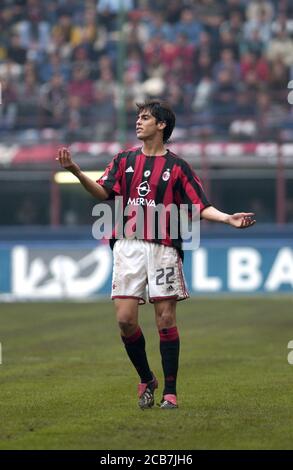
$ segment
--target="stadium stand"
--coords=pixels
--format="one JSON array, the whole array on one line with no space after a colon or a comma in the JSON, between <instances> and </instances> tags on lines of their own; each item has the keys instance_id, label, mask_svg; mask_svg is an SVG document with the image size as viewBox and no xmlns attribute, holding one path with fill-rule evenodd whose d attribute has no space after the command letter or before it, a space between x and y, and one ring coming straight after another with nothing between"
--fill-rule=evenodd
<instances>
[{"instance_id":1,"label":"stadium stand","mask_svg":"<svg viewBox=\"0 0 293 470\"><path fill-rule=\"evenodd\" d=\"M293 56L292 23L290 2L262 0L244 1L240 0L162 1L130 1L124 2L128 14L124 28L127 51L123 80L127 88L127 109L133 112L135 101L151 94L169 99L176 111L182 138L209 134L214 139L228 139L241 135L247 139L255 139L256 134L261 140L276 139L287 140L290 127L291 109L286 100L287 86L292 72ZM42 0L3 0L0 16L0 74L5 100L1 108L0 127L2 135L11 131L20 136L30 129L36 129L36 137L42 138L42 130L49 128L54 130L57 137L71 141L84 135L86 139L101 140L111 136L117 101L118 20L119 0L101 1L57 0L50 2ZM97 125L97 114L103 115L103 125ZM128 123L130 133L133 122L129 118Z\"/></svg>"},{"instance_id":2,"label":"stadium stand","mask_svg":"<svg viewBox=\"0 0 293 470\"><path fill-rule=\"evenodd\" d=\"M125 19L123 31L126 47L123 73L119 72L120 21L118 0L2 0L0 15L0 77L3 101L0 107L0 134L3 147L0 159L0 165L6 168L15 163L34 164L40 169L47 162L57 141L69 144L77 142L90 146L91 142L114 142L119 139L117 118L121 88L124 92L127 116L125 141L130 142L135 139L133 121L136 112L135 103L153 95L170 101L178 117L174 139L175 143L199 142L203 145L233 143L244 145L228 151L228 164L238 151L246 154L251 143L251 155L262 154L262 150L256 151L257 142L287 146L293 135L292 107L288 102L288 84L292 78L293 62L293 3L286 0L159 0L124 0ZM83 147L83 164L87 167L103 167L114 152L102 152L98 164L89 158L91 151ZM26 215L25 220L39 220L29 201L24 202ZM275 218L274 202L270 201L264 218L269 221ZM272 157L266 146L266 165L273 158L277 165L278 149ZM9 223L23 223L23 217L14 217ZM288 202L288 221L292 219L292 207ZM284 152L288 162L292 157L286 146ZM196 164L201 161L196 152L192 163ZM212 159L216 149L206 151ZM246 167L253 168L251 157Z\"/></svg>"}]
</instances>

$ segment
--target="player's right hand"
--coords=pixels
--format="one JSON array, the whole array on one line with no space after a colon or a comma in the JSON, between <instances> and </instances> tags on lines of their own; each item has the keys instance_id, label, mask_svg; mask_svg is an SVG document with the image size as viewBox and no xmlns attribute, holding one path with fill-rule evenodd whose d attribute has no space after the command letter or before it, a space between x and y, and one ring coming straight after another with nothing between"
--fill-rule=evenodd
<instances>
[{"instance_id":1,"label":"player's right hand","mask_svg":"<svg viewBox=\"0 0 293 470\"><path fill-rule=\"evenodd\" d=\"M70 152L66 147L65 147L58 149L58 155L56 159L60 164L63 168L75 174L79 172L80 171L80 167L72 160Z\"/></svg>"}]
</instances>

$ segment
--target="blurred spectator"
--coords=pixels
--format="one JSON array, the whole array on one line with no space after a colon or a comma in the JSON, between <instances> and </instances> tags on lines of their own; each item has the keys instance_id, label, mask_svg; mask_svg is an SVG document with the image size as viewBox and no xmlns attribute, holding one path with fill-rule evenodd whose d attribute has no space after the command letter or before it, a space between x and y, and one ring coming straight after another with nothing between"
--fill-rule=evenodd
<instances>
[{"instance_id":1,"label":"blurred spectator","mask_svg":"<svg viewBox=\"0 0 293 470\"><path fill-rule=\"evenodd\" d=\"M64 39L64 42L69 43L71 42L71 40L73 33L74 26L72 21L70 12L63 11L60 15L57 22L52 28L52 34L57 36L61 35Z\"/></svg>"},{"instance_id":2,"label":"blurred spectator","mask_svg":"<svg viewBox=\"0 0 293 470\"><path fill-rule=\"evenodd\" d=\"M272 23L271 27L273 35L274 34L278 33L282 30L286 31L286 32L289 36L293 36L293 20L292 15L293 14L289 15L285 13L279 13L275 19Z\"/></svg>"},{"instance_id":3,"label":"blurred spectator","mask_svg":"<svg viewBox=\"0 0 293 470\"><path fill-rule=\"evenodd\" d=\"M10 59L9 58L5 60L1 63L0 61L0 77L1 79L14 80L19 81L22 76L23 72L23 68L21 65L14 62Z\"/></svg>"},{"instance_id":4,"label":"blurred spectator","mask_svg":"<svg viewBox=\"0 0 293 470\"><path fill-rule=\"evenodd\" d=\"M60 74L66 82L70 79L70 66L69 62L65 59L62 60L58 52L57 51L49 54L49 55L39 66L39 76L41 82L47 82L51 79L53 75Z\"/></svg>"},{"instance_id":5,"label":"blurred spectator","mask_svg":"<svg viewBox=\"0 0 293 470\"><path fill-rule=\"evenodd\" d=\"M151 38L145 46L144 49L144 58L146 65L146 69L147 75L155 77L164 75L166 70L166 65L162 63L162 56L163 42L162 37L158 35Z\"/></svg>"},{"instance_id":6,"label":"blurred spectator","mask_svg":"<svg viewBox=\"0 0 293 470\"><path fill-rule=\"evenodd\" d=\"M17 84L17 94L20 98L18 105L18 113L16 125L19 129L40 128L39 111L39 107L40 89L37 77L34 71L31 67L27 67L24 77L23 81Z\"/></svg>"},{"instance_id":7,"label":"blurred spectator","mask_svg":"<svg viewBox=\"0 0 293 470\"><path fill-rule=\"evenodd\" d=\"M261 17L259 16L264 16L265 20L269 22L271 22L273 18L274 14L274 8L272 2L268 0L252 0L248 2L247 1L246 15L248 20L259 20L257 19Z\"/></svg>"},{"instance_id":8,"label":"blurred spectator","mask_svg":"<svg viewBox=\"0 0 293 470\"><path fill-rule=\"evenodd\" d=\"M27 0L26 9L26 19L19 22L16 28L20 38L20 45L27 50L29 60L39 61L47 46L50 41L50 26L48 22L44 20L42 7L38 0Z\"/></svg>"},{"instance_id":9,"label":"blurred spectator","mask_svg":"<svg viewBox=\"0 0 293 470\"><path fill-rule=\"evenodd\" d=\"M197 112L204 110L209 104L212 95L214 83L209 75L207 76L203 76L196 88L192 105L193 110Z\"/></svg>"},{"instance_id":10,"label":"blurred spectator","mask_svg":"<svg viewBox=\"0 0 293 470\"><path fill-rule=\"evenodd\" d=\"M0 131L6 131L11 129L15 126L17 113L17 95L15 87L12 82L7 79L2 79L1 82L2 90L1 90L3 98L2 102L0 106Z\"/></svg>"},{"instance_id":11,"label":"blurred spectator","mask_svg":"<svg viewBox=\"0 0 293 470\"><path fill-rule=\"evenodd\" d=\"M182 57L178 56L174 59L174 62L172 68L172 73L167 73L165 76L165 82L168 88L170 83L175 83L183 88L187 89L186 85L188 84L188 76L186 76L186 73L184 65L184 60Z\"/></svg>"},{"instance_id":12,"label":"blurred spectator","mask_svg":"<svg viewBox=\"0 0 293 470\"><path fill-rule=\"evenodd\" d=\"M240 76L240 67L236 60L234 58L233 51L230 49L226 49L222 50L220 55L220 59L215 65L213 71L214 76L216 81L218 80L219 75L223 70L228 71L233 82L234 81L238 81L238 80Z\"/></svg>"},{"instance_id":13,"label":"blurred spectator","mask_svg":"<svg viewBox=\"0 0 293 470\"><path fill-rule=\"evenodd\" d=\"M184 93L183 89L179 85L179 84L172 82L167 88L167 93L165 94L165 98L171 106L177 116L177 124L181 125L180 124L180 122L178 124L178 120L180 121L180 118L184 112L185 108L184 103Z\"/></svg>"},{"instance_id":14,"label":"blurred spectator","mask_svg":"<svg viewBox=\"0 0 293 470\"><path fill-rule=\"evenodd\" d=\"M287 34L285 30L280 30L272 40L268 43L267 48L267 57L270 61L274 61L276 59L280 59L288 66L293 66L293 41Z\"/></svg>"},{"instance_id":15,"label":"blurred spectator","mask_svg":"<svg viewBox=\"0 0 293 470\"><path fill-rule=\"evenodd\" d=\"M75 47L81 44L94 45L98 35L97 21L95 9L89 6L85 10L84 14L81 20L81 24L72 27L70 34L70 41L73 47Z\"/></svg>"},{"instance_id":16,"label":"blurred spectator","mask_svg":"<svg viewBox=\"0 0 293 470\"><path fill-rule=\"evenodd\" d=\"M123 0L123 2L120 0L97 0L97 10L102 23L104 24L109 31L113 31L117 28L117 24L116 20L118 12L122 6L125 12L126 12L134 8L133 0Z\"/></svg>"},{"instance_id":17,"label":"blurred spectator","mask_svg":"<svg viewBox=\"0 0 293 470\"><path fill-rule=\"evenodd\" d=\"M13 31L15 28L16 21L14 15L13 6L7 6L3 8L1 4L0 15L0 29L1 33L0 38L0 46L1 58L5 58L7 49L10 45L11 38Z\"/></svg>"},{"instance_id":18,"label":"blurred spectator","mask_svg":"<svg viewBox=\"0 0 293 470\"><path fill-rule=\"evenodd\" d=\"M285 108L272 101L271 95L267 92L260 92L257 97L257 117L258 135L260 139L267 140L279 140L279 136L282 123L287 117L287 112Z\"/></svg>"},{"instance_id":19,"label":"blurred spectator","mask_svg":"<svg viewBox=\"0 0 293 470\"><path fill-rule=\"evenodd\" d=\"M165 77L166 73L166 69L165 65L161 62L160 55L155 54L149 56L148 63L146 67L146 71L147 77L153 78L154 79L158 78L163 80Z\"/></svg>"},{"instance_id":20,"label":"blurred spectator","mask_svg":"<svg viewBox=\"0 0 293 470\"><path fill-rule=\"evenodd\" d=\"M262 82L266 82L269 80L269 76L270 72L268 64L263 57L258 57L255 53L251 52L247 52L242 56L240 64L241 73L242 79L243 77L244 81L248 73L254 72L256 77L258 81Z\"/></svg>"},{"instance_id":21,"label":"blurred spectator","mask_svg":"<svg viewBox=\"0 0 293 470\"><path fill-rule=\"evenodd\" d=\"M99 60L98 63L98 73L101 76L102 71L106 69L111 73L112 71L113 73L113 67L111 59L106 55L102 55Z\"/></svg>"},{"instance_id":22,"label":"blurred spectator","mask_svg":"<svg viewBox=\"0 0 293 470\"><path fill-rule=\"evenodd\" d=\"M95 133L96 140L104 140L111 139L116 120L116 112L115 105L117 98L117 86L111 69L107 67L102 67L100 77L95 84L94 92L95 94L95 102L91 112L92 121L96 130Z\"/></svg>"},{"instance_id":23,"label":"blurred spectator","mask_svg":"<svg viewBox=\"0 0 293 470\"><path fill-rule=\"evenodd\" d=\"M147 25L148 34L148 38L158 35L162 36L162 38L168 41L173 41L174 39L174 31L172 26L168 23L165 20L164 14L161 12L154 12L152 15L151 20Z\"/></svg>"},{"instance_id":24,"label":"blurred spectator","mask_svg":"<svg viewBox=\"0 0 293 470\"><path fill-rule=\"evenodd\" d=\"M203 27L201 23L195 18L195 14L191 8L185 8L181 13L180 17L180 21L176 24L175 29L175 34L183 33L187 37L189 42L196 45L199 41L199 37L201 32L203 31Z\"/></svg>"},{"instance_id":25,"label":"blurred spectator","mask_svg":"<svg viewBox=\"0 0 293 470\"><path fill-rule=\"evenodd\" d=\"M237 39L233 33L228 29L222 29L220 32L218 50L220 55L223 50L230 50L232 53L234 58L238 61L239 59L239 44Z\"/></svg>"},{"instance_id":26,"label":"blurred spectator","mask_svg":"<svg viewBox=\"0 0 293 470\"><path fill-rule=\"evenodd\" d=\"M246 73L243 83L244 88L247 92L249 98L249 102L255 103L258 92L263 88L263 84L258 80L257 75L255 70L251 70Z\"/></svg>"},{"instance_id":27,"label":"blurred spectator","mask_svg":"<svg viewBox=\"0 0 293 470\"><path fill-rule=\"evenodd\" d=\"M235 114L235 100L237 88L236 89L235 79L231 70L224 68L218 71L217 82L214 88L211 103L214 116L214 121L218 130L221 132L227 131L230 121Z\"/></svg>"},{"instance_id":28,"label":"blurred spectator","mask_svg":"<svg viewBox=\"0 0 293 470\"><path fill-rule=\"evenodd\" d=\"M162 40L162 42L160 50L160 57L163 65L168 73L172 72L173 74L174 68L174 64L176 60L180 57L178 53L178 47L176 43L172 41L166 40Z\"/></svg>"},{"instance_id":29,"label":"blurred spectator","mask_svg":"<svg viewBox=\"0 0 293 470\"><path fill-rule=\"evenodd\" d=\"M23 47L21 45L20 35L14 34L11 38L10 44L7 48L7 57L13 62L22 65L26 62L27 54L27 50Z\"/></svg>"},{"instance_id":30,"label":"blurred spectator","mask_svg":"<svg viewBox=\"0 0 293 470\"><path fill-rule=\"evenodd\" d=\"M182 11L184 7L183 1L179 0L171 0L167 3L166 10L166 20L169 24L174 25L179 22Z\"/></svg>"},{"instance_id":31,"label":"blurred spectator","mask_svg":"<svg viewBox=\"0 0 293 470\"><path fill-rule=\"evenodd\" d=\"M283 84L288 84L290 79L289 69L284 63L280 57L275 59L275 60L271 62L271 66L269 70L269 83L271 91L274 93L274 98L278 101L286 102L286 97L288 93Z\"/></svg>"},{"instance_id":32,"label":"blurred spectator","mask_svg":"<svg viewBox=\"0 0 293 470\"><path fill-rule=\"evenodd\" d=\"M241 54L248 52L250 52L259 56L262 55L265 49L266 45L265 43L260 36L260 32L256 29L251 31L250 37L243 40L240 45L240 50Z\"/></svg>"},{"instance_id":33,"label":"blurred spectator","mask_svg":"<svg viewBox=\"0 0 293 470\"><path fill-rule=\"evenodd\" d=\"M136 80L141 81L144 79L144 75L145 73L143 65L142 55L143 55L142 51L137 47L135 48L130 48L125 62L125 70L130 73L134 76Z\"/></svg>"},{"instance_id":34,"label":"blurred spectator","mask_svg":"<svg viewBox=\"0 0 293 470\"><path fill-rule=\"evenodd\" d=\"M66 136L68 140L83 140L83 130L85 126L86 122L86 110L83 105L81 97L77 95L69 95L66 113L65 121L67 133Z\"/></svg>"},{"instance_id":35,"label":"blurred spectator","mask_svg":"<svg viewBox=\"0 0 293 470\"><path fill-rule=\"evenodd\" d=\"M57 29L53 29L50 43L47 46L47 53L58 53L62 61L63 60L69 60L72 53L72 48L70 44L66 39L66 36L64 32L60 29L55 28Z\"/></svg>"},{"instance_id":36,"label":"blurred spectator","mask_svg":"<svg viewBox=\"0 0 293 470\"><path fill-rule=\"evenodd\" d=\"M131 128L133 122L133 119L136 115L136 103L144 101L144 94L142 84L137 80L133 74L128 71L124 73L123 80L123 88L125 103L125 105L127 112L129 123L129 127Z\"/></svg>"},{"instance_id":37,"label":"blurred spectator","mask_svg":"<svg viewBox=\"0 0 293 470\"><path fill-rule=\"evenodd\" d=\"M241 14L237 11L230 11L227 20L223 22L222 23L220 27L220 32L225 31L229 31L233 37L235 41L240 41L242 40L243 32L243 22Z\"/></svg>"},{"instance_id":38,"label":"blurred spectator","mask_svg":"<svg viewBox=\"0 0 293 470\"><path fill-rule=\"evenodd\" d=\"M244 5L248 2L244 2L241 0L226 0L225 4L225 14L226 18L230 17L230 21L236 14L240 19L241 23L244 21L245 17L245 7Z\"/></svg>"},{"instance_id":39,"label":"blurred spectator","mask_svg":"<svg viewBox=\"0 0 293 470\"><path fill-rule=\"evenodd\" d=\"M72 50L71 59L71 63L73 71L75 70L82 69L86 71L87 75L90 80L92 79L91 73L92 71L92 67L94 63L93 58L94 60L94 54L92 49L90 45L80 45L78 46Z\"/></svg>"},{"instance_id":40,"label":"blurred spectator","mask_svg":"<svg viewBox=\"0 0 293 470\"><path fill-rule=\"evenodd\" d=\"M88 77L88 70L82 66L78 66L73 69L73 75L68 85L68 92L69 98L74 97L79 97L83 105L88 105L92 104L94 95L93 83Z\"/></svg>"},{"instance_id":41,"label":"blurred spectator","mask_svg":"<svg viewBox=\"0 0 293 470\"><path fill-rule=\"evenodd\" d=\"M167 87L166 86L166 81L159 77L152 77L145 80L142 85L139 89L142 96L150 98L159 97L163 97L164 92ZM133 112L131 116L134 116ZM130 123L130 127L131 129L131 125Z\"/></svg>"},{"instance_id":42,"label":"blurred spectator","mask_svg":"<svg viewBox=\"0 0 293 470\"><path fill-rule=\"evenodd\" d=\"M268 18L266 12L263 10L257 10L257 16L252 18L244 24L244 38L251 41L253 36L255 35L255 31L258 31L259 39L265 44L270 40L271 36L271 22Z\"/></svg>"},{"instance_id":43,"label":"blurred spectator","mask_svg":"<svg viewBox=\"0 0 293 470\"><path fill-rule=\"evenodd\" d=\"M43 127L49 127L58 128L62 126L64 122L65 114L67 103L67 98L66 87L64 83L63 76L56 74L52 76L49 82L43 85L40 89L40 113L41 123Z\"/></svg>"},{"instance_id":44,"label":"blurred spectator","mask_svg":"<svg viewBox=\"0 0 293 470\"><path fill-rule=\"evenodd\" d=\"M140 13L136 10L128 13L128 21L125 22L123 30L125 35L125 39L128 45L134 47L140 47L144 45L151 35L148 29L149 22L142 21L142 17ZM155 34L157 33L152 33Z\"/></svg>"},{"instance_id":45,"label":"blurred spectator","mask_svg":"<svg viewBox=\"0 0 293 470\"><path fill-rule=\"evenodd\" d=\"M213 43L211 35L205 31L200 32L199 42L195 48L196 58L200 53L205 53L209 55L213 63L219 56L217 48L214 47L214 43Z\"/></svg>"},{"instance_id":46,"label":"blurred spectator","mask_svg":"<svg viewBox=\"0 0 293 470\"><path fill-rule=\"evenodd\" d=\"M249 99L249 92L244 89L238 92L236 96L235 110L234 111L235 113L232 120L229 128L229 132L230 136L236 140L251 140L255 138L257 130L256 119L256 107L254 102Z\"/></svg>"},{"instance_id":47,"label":"blurred spectator","mask_svg":"<svg viewBox=\"0 0 293 470\"><path fill-rule=\"evenodd\" d=\"M97 11L102 14L110 12L109 13L117 14L122 5L125 10L128 11L133 9L134 5L133 0L123 0L123 4L120 0L98 0L97 5Z\"/></svg>"},{"instance_id":48,"label":"blurred spectator","mask_svg":"<svg viewBox=\"0 0 293 470\"><path fill-rule=\"evenodd\" d=\"M236 96L236 100L235 115L237 119L244 120L255 119L256 111L256 105L254 101L249 100L249 95L246 89L243 89L238 92Z\"/></svg>"},{"instance_id":49,"label":"blurred spectator","mask_svg":"<svg viewBox=\"0 0 293 470\"><path fill-rule=\"evenodd\" d=\"M219 26L223 20L224 14L224 7L223 2L219 2L216 0L201 0L201 2L194 2L194 6L195 6L194 10L197 16L204 27L205 31L209 32L212 36L215 41L218 37Z\"/></svg>"},{"instance_id":50,"label":"blurred spectator","mask_svg":"<svg viewBox=\"0 0 293 470\"><path fill-rule=\"evenodd\" d=\"M195 53L196 49L193 44L188 43L186 35L182 33L178 33L176 40L176 53L177 57L183 61L183 79L184 83L188 83L192 84L194 81L194 73ZM172 70L169 71L172 73Z\"/></svg>"}]
</instances>

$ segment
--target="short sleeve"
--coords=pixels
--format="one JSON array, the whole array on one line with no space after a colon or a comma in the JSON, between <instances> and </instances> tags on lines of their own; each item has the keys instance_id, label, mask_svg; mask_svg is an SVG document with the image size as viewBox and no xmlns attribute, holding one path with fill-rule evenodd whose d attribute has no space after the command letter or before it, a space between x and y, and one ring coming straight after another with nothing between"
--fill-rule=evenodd
<instances>
[{"instance_id":1,"label":"short sleeve","mask_svg":"<svg viewBox=\"0 0 293 470\"><path fill-rule=\"evenodd\" d=\"M207 207L211 205L204 191L202 183L200 179L187 163L183 161L180 168L177 180L175 186L176 198L177 204L184 204L188 206L188 211L189 215L192 215L192 205L197 205L200 212Z\"/></svg>"},{"instance_id":2,"label":"short sleeve","mask_svg":"<svg viewBox=\"0 0 293 470\"><path fill-rule=\"evenodd\" d=\"M112 193L115 193L115 195L121 195L121 180L122 176L121 161L121 154L118 154L111 162L106 168L104 173L97 181L100 185L106 189L110 194L109 198L111 198Z\"/></svg>"}]
</instances>

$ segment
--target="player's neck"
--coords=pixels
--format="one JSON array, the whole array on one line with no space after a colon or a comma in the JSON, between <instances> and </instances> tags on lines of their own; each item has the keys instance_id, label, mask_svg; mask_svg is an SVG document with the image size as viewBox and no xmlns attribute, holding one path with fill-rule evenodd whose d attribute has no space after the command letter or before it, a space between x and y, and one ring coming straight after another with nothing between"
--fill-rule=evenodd
<instances>
[{"instance_id":1,"label":"player's neck","mask_svg":"<svg viewBox=\"0 0 293 470\"><path fill-rule=\"evenodd\" d=\"M156 156L163 155L167 152L165 147L162 141L160 139L159 143L158 141L150 140L152 141L145 141L143 142L142 151L144 155L151 156Z\"/></svg>"}]
</instances>

